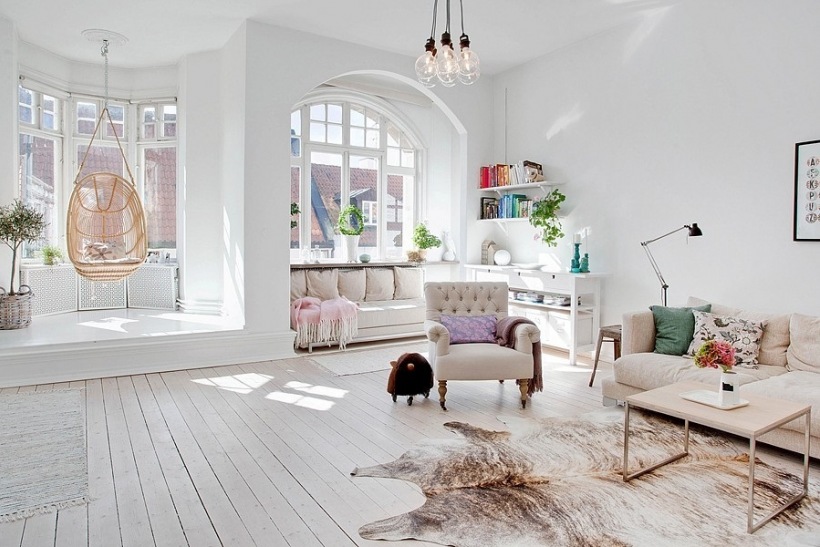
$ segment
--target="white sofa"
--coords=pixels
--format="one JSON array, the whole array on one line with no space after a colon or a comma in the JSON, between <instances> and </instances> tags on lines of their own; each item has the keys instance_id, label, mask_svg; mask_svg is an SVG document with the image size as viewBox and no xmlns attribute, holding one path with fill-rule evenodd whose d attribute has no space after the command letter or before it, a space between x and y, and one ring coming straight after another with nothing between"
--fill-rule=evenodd
<instances>
[{"instance_id":1,"label":"white sofa","mask_svg":"<svg viewBox=\"0 0 820 547\"><path fill-rule=\"evenodd\" d=\"M820 459L820 318L797 314L766 314L733 308L713 303L710 313L755 321L765 321L758 357L758 369L734 367L740 378L740 395L755 394L812 404L810 456ZM627 313L623 315L622 356L613 364L614 376L603 380L602 389L605 405L611 405L633 394L682 381L698 381L717 387L720 369L696 368L691 357L654 353L656 329L652 310ZM804 444L802 419L797 419L762 437L761 442L802 453ZM707 302L691 297L686 306L697 306Z\"/></svg>"},{"instance_id":2,"label":"white sofa","mask_svg":"<svg viewBox=\"0 0 820 547\"><path fill-rule=\"evenodd\" d=\"M328 300L342 296L357 304L358 333L351 343L382 339L424 335L425 303L422 292L424 277L423 269L410 264L386 266L376 264L370 265L359 264L347 266L305 265L291 267L290 301L307 296ZM299 347L311 349L318 340Z\"/></svg>"}]
</instances>

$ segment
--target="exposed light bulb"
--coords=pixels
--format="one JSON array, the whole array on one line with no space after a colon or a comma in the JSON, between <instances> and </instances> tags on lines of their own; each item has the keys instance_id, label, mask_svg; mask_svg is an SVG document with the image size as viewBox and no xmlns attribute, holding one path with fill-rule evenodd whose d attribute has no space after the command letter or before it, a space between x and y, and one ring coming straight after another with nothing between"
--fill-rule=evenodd
<instances>
[{"instance_id":1,"label":"exposed light bulb","mask_svg":"<svg viewBox=\"0 0 820 547\"><path fill-rule=\"evenodd\" d=\"M460 51L457 58L458 68L458 80L465 85L470 85L477 81L480 76L480 61L478 56L470 47L470 42L467 34L462 34L460 38Z\"/></svg>"},{"instance_id":2,"label":"exposed light bulb","mask_svg":"<svg viewBox=\"0 0 820 547\"><path fill-rule=\"evenodd\" d=\"M441 43L441 48L436 55L436 65L438 78L445 87L451 87L456 84L458 75L458 61L451 42L449 33L446 32L442 34Z\"/></svg>"},{"instance_id":3,"label":"exposed light bulb","mask_svg":"<svg viewBox=\"0 0 820 547\"><path fill-rule=\"evenodd\" d=\"M435 41L431 37L425 44L425 52L416 60L415 69L419 82L428 87L434 87L437 73Z\"/></svg>"}]
</instances>

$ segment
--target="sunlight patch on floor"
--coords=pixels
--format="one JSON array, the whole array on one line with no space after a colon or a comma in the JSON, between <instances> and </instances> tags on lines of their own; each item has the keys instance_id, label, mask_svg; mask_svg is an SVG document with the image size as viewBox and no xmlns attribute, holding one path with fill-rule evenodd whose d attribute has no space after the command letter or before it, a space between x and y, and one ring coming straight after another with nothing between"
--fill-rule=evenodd
<instances>
[{"instance_id":1,"label":"sunlight patch on floor","mask_svg":"<svg viewBox=\"0 0 820 547\"><path fill-rule=\"evenodd\" d=\"M104 319L79 323L80 326L83 326L125 333L128 331L122 326L129 323L138 323L138 320L118 317L109 317Z\"/></svg>"},{"instance_id":2,"label":"sunlight patch on floor","mask_svg":"<svg viewBox=\"0 0 820 547\"><path fill-rule=\"evenodd\" d=\"M242 394L248 394L262 386L274 378L273 376L253 373L240 374L210 378L192 379L192 382Z\"/></svg>"},{"instance_id":3,"label":"sunlight patch on floor","mask_svg":"<svg viewBox=\"0 0 820 547\"><path fill-rule=\"evenodd\" d=\"M335 403L327 400L306 396L296 393L285 393L280 391L276 391L268 394L265 398L270 400L307 408L315 410L325 411L330 409Z\"/></svg>"}]
</instances>

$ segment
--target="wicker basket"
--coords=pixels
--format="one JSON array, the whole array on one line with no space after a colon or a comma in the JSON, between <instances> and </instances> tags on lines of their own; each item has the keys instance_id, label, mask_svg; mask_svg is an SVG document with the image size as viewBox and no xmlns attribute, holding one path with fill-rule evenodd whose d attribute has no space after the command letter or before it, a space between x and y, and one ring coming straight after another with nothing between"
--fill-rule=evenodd
<instances>
[{"instance_id":1,"label":"wicker basket","mask_svg":"<svg viewBox=\"0 0 820 547\"><path fill-rule=\"evenodd\" d=\"M31 322L32 310L31 305L31 301L34 294L28 285L21 285L19 290L16 294L12 295L7 294L4 288L0 287L0 330L18 329L28 327Z\"/></svg>"}]
</instances>

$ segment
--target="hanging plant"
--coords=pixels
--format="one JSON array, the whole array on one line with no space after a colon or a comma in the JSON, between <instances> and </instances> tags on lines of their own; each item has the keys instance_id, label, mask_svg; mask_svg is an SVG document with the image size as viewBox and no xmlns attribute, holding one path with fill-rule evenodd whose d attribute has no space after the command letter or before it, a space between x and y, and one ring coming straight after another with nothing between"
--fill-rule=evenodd
<instances>
[{"instance_id":1,"label":"hanging plant","mask_svg":"<svg viewBox=\"0 0 820 547\"><path fill-rule=\"evenodd\" d=\"M530 213L529 220L530 224L539 229L538 237L549 246L556 246L559 239L565 235L562 230L562 225L558 216L561 204L567 197L557 190L552 190L543 198L534 202Z\"/></svg>"},{"instance_id":2,"label":"hanging plant","mask_svg":"<svg viewBox=\"0 0 820 547\"><path fill-rule=\"evenodd\" d=\"M339 232L343 235L361 235L364 230L364 220L362 211L356 206L351 204L345 207L340 213L338 223Z\"/></svg>"},{"instance_id":3,"label":"hanging plant","mask_svg":"<svg viewBox=\"0 0 820 547\"><path fill-rule=\"evenodd\" d=\"M11 249L13 254L12 258L11 279L8 294L12 295L16 294L15 285L15 277L18 269L17 258L20 248L24 242L33 243L41 238L46 225L43 214L18 199L10 205L0 207L0 242L4 243Z\"/></svg>"}]
</instances>

